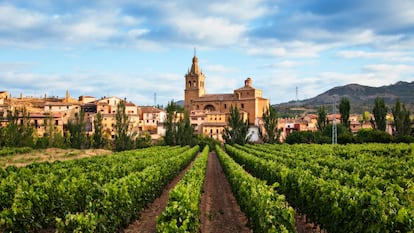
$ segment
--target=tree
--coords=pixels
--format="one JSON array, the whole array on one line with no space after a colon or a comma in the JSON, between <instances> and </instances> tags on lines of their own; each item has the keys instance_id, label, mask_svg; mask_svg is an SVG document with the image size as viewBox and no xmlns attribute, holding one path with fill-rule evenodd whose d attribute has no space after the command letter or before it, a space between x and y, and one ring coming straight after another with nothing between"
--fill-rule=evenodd
<instances>
[{"instance_id":1,"label":"tree","mask_svg":"<svg viewBox=\"0 0 414 233\"><path fill-rule=\"evenodd\" d=\"M327 114L327 113L324 106L320 106L318 109L318 113L317 126L318 130L322 132L325 128L328 123Z\"/></svg>"},{"instance_id":2,"label":"tree","mask_svg":"<svg viewBox=\"0 0 414 233\"><path fill-rule=\"evenodd\" d=\"M188 111L184 111L184 118L177 119L178 117L177 112L184 110L179 106L175 103L172 99L168 104L166 110L167 111L166 120L164 124L166 129L166 134L164 138L164 143L167 145L179 145L183 146L186 145L192 145L196 144L196 139L194 136L194 128L191 126Z\"/></svg>"},{"instance_id":3,"label":"tree","mask_svg":"<svg viewBox=\"0 0 414 233\"><path fill-rule=\"evenodd\" d=\"M3 146L14 147L34 147L34 134L35 130L33 126L31 125L30 120L30 113L24 108L21 110L16 109L13 111L8 110L7 115L7 120L8 124L2 130L2 136L4 136L3 142Z\"/></svg>"},{"instance_id":4,"label":"tree","mask_svg":"<svg viewBox=\"0 0 414 233\"><path fill-rule=\"evenodd\" d=\"M50 114L45 120L45 124L44 126L46 130L45 134L44 134L43 138L39 138L37 144L38 147L46 148L55 147L61 148L65 147L64 138L61 131L58 130L54 123L54 120L52 115Z\"/></svg>"},{"instance_id":5,"label":"tree","mask_svg":"<svg viewBox=\"0 0 414 233\"><path fill-rule=\"evenodd\" d=\"M229 127L225 127L224 129L223 138L227 144L238 144L243 145L249 140L250 136L248 136L248 133L249 125L248 121L243 121L239 111L236 107L231 106L230 110L230 114L228 118Z\"/></svg>"},{"instance_id":6,"label":"tree","mask_svg":"<svg viewBox=\"0 0 414 233\"><path fill-rule=\"evenodd\" d=\"M177 134L175 138L177 138L177 144L182 145L180 146L191 145L195 145L194 128L191 126L189 116L187 109L184 113L184 118L179 120L177 127Z\"/></svg>"},{"instance_id":7,"label":"tree","mask_svg":"<svg viewBox=\"0 0 414 233\"><path fill-rule=\"evenodd\" d=\"M273 108L270 104L264 112L262 117L264 125L264 132L261 127L260 129L259 127L259 135L265 143L269 143L273 144L274 143L279 142L279 139L281 131L277 128L278 124L278 114L275 108Z\"/></svg>"},{"instance_id":8,"label":"tree","mask_svg":"<svg viewBox=\"0 0 414 233\"><path fill-rule=\"evenodd\" d=\"M70 142L71 147L74 148L82 149L87 147L89 143L86 134L86 128L85 117L84 119L85 114L83 109L81 109L79 113L75 115L75 119L73 120L68 121L69 140Z\"/></svg>"},{"instance_id":9,"label":"tree","mask_svg":"<svg viewBox=\"0 0 414 233\"><path fill-rule=\"evenodd\" d=\"M96 117L94 120L94 128L93 143L93 147L96 148L103 148L106 146L107 142L103 134L104 134L104 129L102 123L102 116L100 112L99 111L96 115Z\"/></svg>"},{"instance_id":10,"label":"tree","mask_svg":"<svg viewBox=\"0 0 414 233\"><path fill-rule=\"evenodd\" d=\"M386 118L387 112L388 110L386 106L383 98L378 97L375 99L373 111L374 116L374 120L371 120L371 124L372 124L374 129L377 129L381 131L385 131L386 129Z\"/></svg>"},{"instance_id":11,"label":"tree","mask_svg":"<svg viewBox=\"0 0 414 233\"><path fill-rule=\"evenodd\" d=\"M404 102L401 107L400 99L398 97L395 105L392 109L392 113L394 118L394 123L395 133L397 137L405 136L410 135L411 131L411 126L410 113L406 108Z\"/></svg>"},{"instance_id":12,"label":"tree","mask_svg":"<svg viewBox=\"0 0 414 233\"><path fill-rule=\"evenodd\" d=\"M350 129L350 123L349 119L350 111L350 102L348 98L344 97L342 97L340 101L339 108L340 113L341 115L340 119L341 123L342 124L348 129Z\"/></svg>"},{"instance_id":13,"label":"tree","mask_svg":"<svg viewBox=\"0 0 414 233\"><path fill-rule=\"evenodd\" d=\"M176 140L177 133L177 129L175 121L176 119L176 111L177 107L174 101L172 99L168 104L166 108L167 113L166 115L166 119L164 123L164 124L166 131L164 139L164 143L167 145L176 145L177 143L177 138Z\"/></svg>"},{"instance_id":14,"label":"tree","mask_svg":"<svg viewBox=\"0 0 414 233\"><path fill-rule=\"evenodd\" d=\"M117 106L116 119L116 129L115 142L114 140L115 146L115 150L117 151L121 151L133 149L133 135L129 135L129 118L125 110L125 105L124 101L120 101Z\"/></svg>"},{"instance_id":15,"label":"tree","mask_svg":"<svg viewBox=\"0 0 414 233\"><path fill-rule=\"evenodd\" d=\"M368 122L370 120L371 116L371 114L367 111L366 110L363 114L363 119L361 119L365 122Z\"/></svg>"}]
</instances>

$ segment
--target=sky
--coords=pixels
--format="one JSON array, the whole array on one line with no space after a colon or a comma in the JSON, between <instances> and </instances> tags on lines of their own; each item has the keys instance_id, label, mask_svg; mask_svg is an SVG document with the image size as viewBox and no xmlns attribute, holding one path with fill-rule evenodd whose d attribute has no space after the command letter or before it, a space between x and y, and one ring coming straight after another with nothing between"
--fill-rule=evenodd
<instances>
[{"instance_id":1,"label":"sky","mask_svg":"<svg viewBox=\"0 0 414 233\"><path fill-rule=\"evenodd\" d=\"M24 96L42 97L46 95L64 97L67 89L73 98L84 95L97 97L115 96L129 100L138 105L166 105L169 100L184 100L185 75L190 67L195 50L202 70L206 77L206 90L208 94L229 93L243 86L245 78L252 77L253 86L263 91L263 96L275 104L293 100L311 98L334 87L355 83L376 87L395 83L399 81L414 82L414 1L408 0L294 0L221 0L199 1L179 0L175 1L149 0L90 0L41 0L37 1L15 0L0 0L0 91L8 91L13 97Z\"/></svg>"}]
</instances>

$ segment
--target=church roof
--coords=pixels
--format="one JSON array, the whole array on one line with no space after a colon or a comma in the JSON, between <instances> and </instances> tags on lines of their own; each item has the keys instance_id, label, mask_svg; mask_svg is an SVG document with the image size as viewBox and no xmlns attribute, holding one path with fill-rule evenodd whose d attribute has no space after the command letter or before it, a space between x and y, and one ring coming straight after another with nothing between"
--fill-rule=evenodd
<instances>
[{"instance_id":1,"label":"church roof","mask_svg":"<svg viewBox=\"0 0 414 233\"><path fill-rule=\"evenodd\" d=\"M193 100L195 102L212 101L227 101L236 100L236 96L233 94L207 94L203 96Z\"/></svg>"},{"instance_id":2,"label":"church roof","mask_svg":"<svg viewBox=\"0 0 414 233\"><path fill-rule=\"evenodd\" d=\"M239 88L234 91L250 90L258 90L256 88L249 86L246 86Z\"/></svg>"}]
</instances>

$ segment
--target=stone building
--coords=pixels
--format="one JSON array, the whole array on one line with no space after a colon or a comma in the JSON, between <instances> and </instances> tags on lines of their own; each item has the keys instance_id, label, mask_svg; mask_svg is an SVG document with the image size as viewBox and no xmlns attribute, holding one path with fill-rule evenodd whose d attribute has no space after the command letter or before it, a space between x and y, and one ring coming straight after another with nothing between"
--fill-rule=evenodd
<instances>
[{"instance_id":1,"label":"stone building","mask_svg":"<svg viewBox=\"0 0 414 233\"><path fill-rule=\"evenodd\" d=\"M199 120L200 113L206 119L204 123L200 123L193 124L197 129L197 131L207 135L211 135L215 138L222 139L221 131L226 126L228 115L232 106L238 108L241 113L246 114L250 125L254 125L262 116L264 111L269 105L269 100L262 97L262 91L253 87L251 78L247 78L244 83L244 86L233 91L233 93L223 94L207 94L205 87L206 76L204 75L199 66L197 56L194 56L192 60L192 65L185 76L184 106L187 111L188 109L191 118ZM207 120L210 115L220 116L223 120L222 121L214 122ZM208 129L203 129L203 126L208 127Z\"/></svg>"}]
</instances>

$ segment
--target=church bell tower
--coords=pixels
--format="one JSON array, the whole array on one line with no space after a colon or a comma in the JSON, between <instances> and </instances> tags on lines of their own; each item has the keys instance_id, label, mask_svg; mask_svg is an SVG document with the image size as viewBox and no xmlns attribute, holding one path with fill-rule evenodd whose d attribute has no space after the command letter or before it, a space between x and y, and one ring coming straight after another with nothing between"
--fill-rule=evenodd
<instances>
[{"instance_id":1,"label":"church bell tower","mask_svg":"<svg viewBox=\"0 0 414 233\"><path fill-rule=\"evenodd\" d=\"M194 56L192 60L192 65L190 71L189 69L187 73L185 76L185 89L184 108L188 110L192 109L191 108L191 104L192 100L200 97L205 95L205 76L202 72L200 68L198 63L198 59L196 55L196 52L194 50Z\"/></svg>"}]
</instances>

